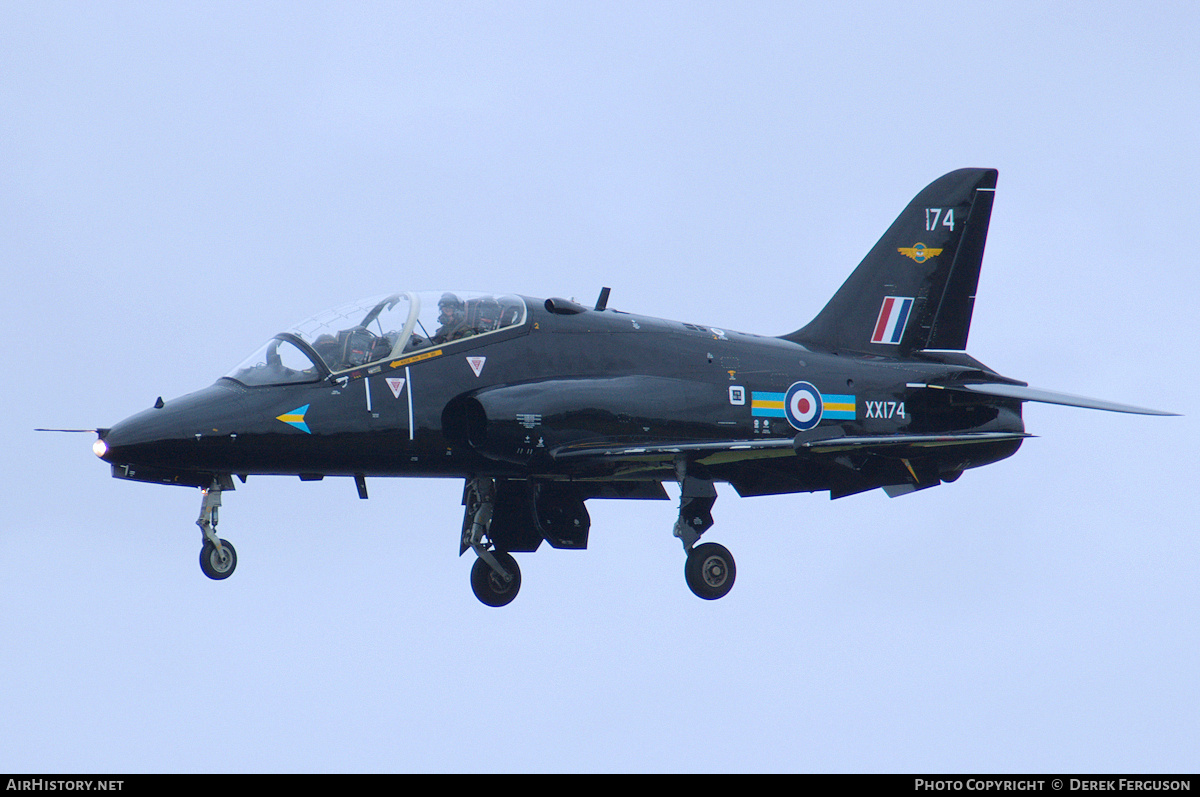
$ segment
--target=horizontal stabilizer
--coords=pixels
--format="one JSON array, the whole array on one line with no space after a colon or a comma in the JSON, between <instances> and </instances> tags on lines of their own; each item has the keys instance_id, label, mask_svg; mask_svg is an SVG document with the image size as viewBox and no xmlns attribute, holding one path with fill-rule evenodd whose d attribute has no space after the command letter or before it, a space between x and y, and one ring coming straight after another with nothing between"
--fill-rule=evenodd
<instances>
[{"instance_id":1,"label":"horizontal stabilizer","mask_svg":"<svg viewBox=\"0 0 1200 797\"><path fill-rule=\"evenodd\" d=\"M1026 386L996 383L984 383L947 386L920 384L909 384L908 387L921 387L951 390L1016 399L1022 401L1030 401L1124 413L1163 416L1178 416L1178 413L1156 410L1074 395L1032 388Z\"/></svg>"}]
</instances>

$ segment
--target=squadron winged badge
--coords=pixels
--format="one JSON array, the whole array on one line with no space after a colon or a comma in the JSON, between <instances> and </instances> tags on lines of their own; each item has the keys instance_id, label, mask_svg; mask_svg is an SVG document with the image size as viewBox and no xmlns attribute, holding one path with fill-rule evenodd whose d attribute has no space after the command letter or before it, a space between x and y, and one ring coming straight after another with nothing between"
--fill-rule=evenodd
<instances>
[{"instance_id":1,"label":"squadron winged badge","mask_svg":"<svg viewBox=\"0 0 1200 797\"><path fill-rule=\"evenodd\" d=\"M215 529L223 494L251 476L351 477L361 498L367 498L367 478L391 477L462 479L464 512L458 550L476 555L469 580L477 597L488 606L504 606L516 596L522 579L514 553L530 553L546 543L555 548L586 549L592 528L586 502L600 499L667 500L664 482L679 484L680 502L673 530L685 553L685 582L699 598L725 597L735 582L735 561L725 546L707 541L718 482L730 485L742 497L826 490L835 499L878 488L894 496L953 482L966 471L1012 456L1028 436L1021 415L1025 401L1152 415L1173 414L1037 389L997 373L965 352L997 179L994 169L960 169L937 179L916 196L811 323L775 338L609 310L607 287L592 308L563 299L462 291L392 292L324 312L279 333L208 388L156 405L98 433L93 449L119 479L200 488L201 569L211 579L227 579L235 569L236 551Z\"/></svg>"}]
</instances>

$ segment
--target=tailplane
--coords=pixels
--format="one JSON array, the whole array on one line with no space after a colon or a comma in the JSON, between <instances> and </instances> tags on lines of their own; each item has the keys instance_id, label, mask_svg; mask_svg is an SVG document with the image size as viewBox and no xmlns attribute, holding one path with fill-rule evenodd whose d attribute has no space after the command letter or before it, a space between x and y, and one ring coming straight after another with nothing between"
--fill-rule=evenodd
<instances>
[{"instance_id":1,"label":"tailplane","mask_svg":"<svg viewBox=\"0 0 1200 797\"><path fill-rule=\"evenodd\" d=\"M924 349L965 350L998 173L995 169L962 169L944 175L919 192L819 314L808 325L782 338L816 349L854 352L896 357Z\"/></svg>"}]
</instances>

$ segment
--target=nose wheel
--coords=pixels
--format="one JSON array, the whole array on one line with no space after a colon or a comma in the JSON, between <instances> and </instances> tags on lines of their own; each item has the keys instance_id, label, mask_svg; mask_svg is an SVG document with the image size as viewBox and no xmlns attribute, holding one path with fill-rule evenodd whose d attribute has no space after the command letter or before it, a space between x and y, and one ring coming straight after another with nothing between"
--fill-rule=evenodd
<instances>
[{"instance_id":1,"label":"nose wheel","mask_svg":"<svg viewBox=\"0 0 1200 797\"><path fill-rule=\"evenodd\" d=\"M199 559L201 568L204 574L211 579L222 580L229 577L233 573L237 563L236 549L227 541L221 538L219 548L211 542L206 540L201 550Z\"/></svg>"}]
</instances>

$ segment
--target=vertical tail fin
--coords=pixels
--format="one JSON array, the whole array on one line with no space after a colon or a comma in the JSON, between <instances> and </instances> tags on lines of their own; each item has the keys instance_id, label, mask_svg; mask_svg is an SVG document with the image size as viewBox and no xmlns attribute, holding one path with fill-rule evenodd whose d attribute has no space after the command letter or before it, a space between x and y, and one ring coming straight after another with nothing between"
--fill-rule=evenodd
<instances>
[{"instance_id":1,"label":"vertical tail fin","mask_svg":"<svg viewBox=\"0 0 1200 797\"><path fill-rule=\"evenodd\" d=\"M783 338L812 348L900 357L921 349L965 349L998 174L995 169L961 169L944 175L919 192L819 314L809 324Z\"/></svg>"}]
</instances>

